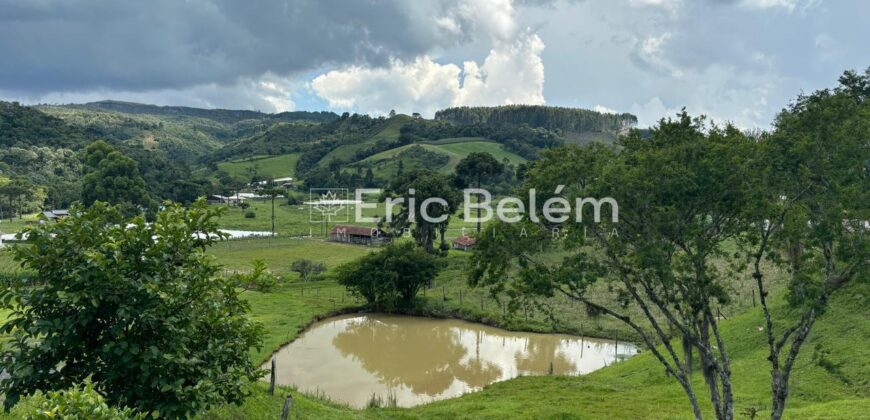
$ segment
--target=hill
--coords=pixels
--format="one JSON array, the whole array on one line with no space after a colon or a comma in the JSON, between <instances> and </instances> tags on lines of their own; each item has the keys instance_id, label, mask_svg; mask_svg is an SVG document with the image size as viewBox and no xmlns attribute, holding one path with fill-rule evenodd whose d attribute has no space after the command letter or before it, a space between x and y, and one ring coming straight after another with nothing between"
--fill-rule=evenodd
<instances>
[{"instance_id":1,"label":"hill","mask_svg":"<svg viewBox=\"0 0 870 420\"><path fill-rule=\"evenodd\" d=\"M357 168L372 168L375 178L388 179L398 173L400 162L403 170L422 168L431 169L446 174L452 173L463 158L474 152L487 152L500 161L506 160L511 164L516 165L528 161L524 158L506 150L502 144L482 138L450 138L437 141L416 143L398 147L375 154L357 162L351 163L345 167L345 171L353 171Z\"/></svg>"},{"instance_id":2,"label":"hill","mask_svg":"<svg viewBox=\"0 0 870 420\"><path fill-rule=\"evenodd\" d=\"M206 109L180 106L160 106L110 100L83 104L79 107L98 110L118 112L128 114L141 114L176 117L186 117L207 118L221 123L232 124L251 119L287 122L298 121L326 122L336 120L339 116L332 112L323 111L315 112L302 111L284 112L271 114L248 110Z\"/></svg>"},{"instance_id":3,"label":"hill","mask_svg":"<svg viewBox=\"0 0 870 420\"><path fill-rule=\"evenodd\" d=\"M59 118L49 115L31 107L21 105L16 102L6 102L0 101L0 147L14 147L45 146L55 148L66 148L77 149L88 143L90 137L85 131L71 125Z\"/></svg>"}]
</instances>

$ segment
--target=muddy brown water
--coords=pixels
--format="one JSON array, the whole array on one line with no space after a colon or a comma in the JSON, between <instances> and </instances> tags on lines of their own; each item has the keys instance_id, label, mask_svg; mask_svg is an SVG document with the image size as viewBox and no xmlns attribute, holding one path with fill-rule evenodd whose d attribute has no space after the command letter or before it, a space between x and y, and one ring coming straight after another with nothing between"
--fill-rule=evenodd
<instances>
[{"instance_id":1,"label":"muddy brown water","mask_svg":"<svg viewBox=\"0 0 870 420\"><path fill-rule=\"evenodd\" d=\"M457 396L478 390L486 385L524 375L546 375L552 370L556 375L582 375L633 355L638 351L633 344L567 335L514 332L461 320L375 314L357 314L331 318L314 324L293 342L281 348L276 354L277 382L283 385L291 385L302 391L324 395L332 400L363 408L374 394L385 400L393 396L398 406L406 407Z\"/></svg>"}]
</instances>

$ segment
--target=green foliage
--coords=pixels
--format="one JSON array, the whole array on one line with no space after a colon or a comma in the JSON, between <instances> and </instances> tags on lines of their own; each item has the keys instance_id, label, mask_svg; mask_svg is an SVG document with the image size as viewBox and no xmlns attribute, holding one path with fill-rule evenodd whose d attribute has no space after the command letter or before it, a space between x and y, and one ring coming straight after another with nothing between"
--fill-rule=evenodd
<instances>
[{"instance_id":1,"label":"green foliage","mask_svg":"<svg viewBox=\"0 0 870 420\"><path fill-rule=\"evenodd\" d=\"M259 377L259 372L248 357L249 348L259 345L261 330L246 317L248 306L240 297L234 282L217 275L218 268L204 252L219 236L216 219L219 213L199 201L188 210L172 204L158 214L152 224L139 217L126 219L118 208L98 202L88 209L75 208L71 216L53 223L33 226L28 231L27 243L14 249L16 257L39 280L39 286L29 287L23 285L2 291L0 301L11 313L1 331L13 336L2 352L3 366L10 376L2 382L8 408L29 392L66 388L91 377L97 390L104 394L111 405L125 405L144 412L158 411L161 416L184 416L224 402L240 403L246 395L245 384Z\"/></svg>"},{"instance_id":2,"label":"green foliage","mask_svg":"<svg viewBox=\"0 0 870 420\"><path fill-rule=\"evenodd\" d=\"M486 178L500 173L503 169L502 163L496 160L491 154L484 152L476 152L470 154L460 161L456 168L456 174L462 180L465 185L470 185L473 183L478 189Z\"/></svg>"},{"instance_id":3,"label":"green foliage","mask_svg":"<svg viewBox=\"0 0 870 420\"><path fill-rule=\"evenodd\" d=\"M48 420L52 419L79 420L124 420L146 418L143 414L134 412L131 408L121 409L109 406L102 395L96 391L91 381L87 381L81 386L77 386L64 390L52 391L45 393L39 390L19 401L13 408L10 413L13 418L29 420Z\"/></svg>"},{"instance_id":4,"label":"green foliage","mask_svg":"<svg viewBox=\"0 0 870 420\"><path fill-rule=\"evenodd\" d=\"M434 119L453 122L460 125L489 124L503 126L517 126L525 124L531 127L539 127L552 130L578 132L593 131L617 131L633 126L637 123L637 118L630 114L608 114L584 109L533 105L505 105L493 107L459 107L449 108L436 112Z\"/></svg>"},{"instance_id":5,"label":"green foliage","mask_svg":"<svg viewBox=\"0 0 870 420\"><path fill-rule=\"evenodd\" d=\"M305 259L301 259L293 262L291 266L291 271L294 272L299 273L300 277L303 281L310 281L315 279L327 269L323 263L316 263L310 260Z\"/></svg>"},{"instance_id":6,"label":"green foliage","mask_svg":"<svg viewBox=\"0 0 870 420\"><path fill-rule=\"evenodd\" d=\"M410 303L424 285L429 284L437 274L440 267L439 260L421 248L410 242L388 244L382 251L366 255L353 262L340 266L337 271L337 281L353 293L362 297L376 310L390 310Z\"/></svg>"},{"instance_id":7,"label":"green foliage","mask_svg":"<svg viewBox=\"0 0 870 420\"><path fill-rule=\"evenodd\" d=\"M256 290L262 292L269 292L273 290L278 283L278 278L268 270L266 263L263 259L255 259L252 263L252 270L247 273L241 273L235 274L231 279L236 283L237 287L247 290Z\"/></svg>"},{"instance_id":8,"label":"green foliage","mask_svg":"<svg viewBox=\"0 0 870 420\"><path fill-rule=\"evenodd\" d=\"M84 132L67 124L61 119L47 115L33 108L20 105L16 102L6 102L0 101L0 146L25 148L29 146L48 146L54 148L79 148L86 144L88 139Z\"/></svg>"},{"instance_id":9,"label":"green foliage","mask_svg":"<svg viewBox=\"0 0 870 420\"><path fill-rule=\"evenodd\" d=\"M98 201L121 206L126 214L131 215L154 207L155 203L145 185L144 181L140 175L137 163L108 144L102 141L97 141L88 146L85 152L84 161L86 170L82 182L82 203L89 206Z\"/></svg>"},{"instance_id":10,"label":"green foliage","mask_svg":"<svg viewBox=\"0 0 870 420\"><path fill-rule=\"evenodd\" d=\"M253 211L247 211L244 213L244 217L247 219L252 219L256 218L256 213Z\"/></svg>"},{"instance_id":11,"label":"green foliage","mask_svg":"<svg viewBox=\"0 0 870 420\"><path fill-rule=\"evenodd\" d=\"M402 203L398 214L394 216L390 227L396 232L401 232L409 228L417 243L428 252L435 253L434 242L439 235L442 246L446 243L446 231L450 221L450 216L458 210L461 200L460 194L454 187L448 177L428 170L414 170L394 179L386 192L404 197L409 196L409 191L414 190L414 197L418 208L411 208L409 199L405 199ZM429 219L423 217L422 203L431 198L443 200L443 202L430 202L425 211ZM411 217L412 212L416 217Z\"/></svg>"}]
</instances>

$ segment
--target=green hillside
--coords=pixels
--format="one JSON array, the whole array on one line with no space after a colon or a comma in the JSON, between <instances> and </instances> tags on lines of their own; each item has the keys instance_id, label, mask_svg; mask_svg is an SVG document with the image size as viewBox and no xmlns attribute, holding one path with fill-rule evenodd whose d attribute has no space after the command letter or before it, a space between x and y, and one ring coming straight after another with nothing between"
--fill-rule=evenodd
<instances>
[{"instance_id":1,"label":"green hillside","mask_svg":"<svg viewBox=\"0 0 870 420\"><path fill-rule=\"evenodd\" d=\"M295 168L299 158L299 154L292 153L284 155L265 157L259 157L222 162L217 164L219 170L227 172L232 177L238 180L245 181L249 181L255 172L259 177L269 179L295 176Z\"/></svg>"},{"instance_id":2,"label":"green hillside","mask_svg":"<svg viewBox=\"0 0 870 420\"><path fill-rule=\"evenodd\" d=\"M376 177L388 178L397 173L400 161L404 170L423 168L433 169L443 173L452 173L460 161L471 153L478 152L485 152L490 154L500 161L507 159L510 163L515 165L525 162L526 159L505 150L503 145L481 138L452 138L436 141L412 144L399 147L378 153L348 166L346 170L354 170L359 167L372 169ZM433 155L413 154L408 152L416 148L420 148L442 157L441 159L433 159Z\"/></svg>"},{"instance_id":3,"label":"green hillside","mask_svg":"<svg viewBox=\"0 0 870 420\"><path fill-rule=\"evenodd\" d=\"M348 161L353 161L357 152L380 142L394 142L398 140L401 127L412 118L405 115L396 115L388 120L386 126L381 130L371 137L359 143L340 145L328 153L320 160L319 164L327 164L333 160Z\"/></svg>"}]
</instances>

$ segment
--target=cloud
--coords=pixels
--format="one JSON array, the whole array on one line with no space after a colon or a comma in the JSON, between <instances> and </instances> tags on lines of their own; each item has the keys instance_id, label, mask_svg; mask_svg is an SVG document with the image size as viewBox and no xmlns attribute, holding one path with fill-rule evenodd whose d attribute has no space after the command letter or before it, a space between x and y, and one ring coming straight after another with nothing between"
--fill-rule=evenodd
<instances>
[{"instance_id":1,"label":"cloud","mask_svg":"<svg viewBox=\"0 0 870 420\"><path fill-rule=\"evenodd\" d=\"M786 10L790 13L799 8L802 10L806 10L819 3L817 0L740 0L740 6L750 9L757 9L761 10L768 9L781 8Z\"/></svg>"},{"instance_id":2,"label":"cloud","mask_svg":"<svg viewBox=\"0 0 870 420\"><path fill-rule=\"evenodd\" d=\"M126 101L160 105L175 105L208 108L241 109L260 110L266 112L293 111L296 107L290 95L303 87L302 83L270 74L256 78L241 77L235 84L221 85L214 83L201 84L181 89L158 89L141 91L96 89L92 90L54 92L32 96L0 91L0 97L24 103L46 103L51 104L82 103L103 100L108 98Z\"/></svg>"},{"instance_id":3,"label":"cloud","mask_svg":"<svg viewBox=\"0 0 870 420\"><path fill-rule=\"evenodd\" d=\"M184 89L203 84L234 85L241 78L258 78L268 73L289 76L331 65L382 65L395 58L409 59L437 48L448 48L469 39L472 21L467 18L454 28L444 27L430 17L437 15L462 17L474 13L487 13L480 23L496 29L504 21L497 13L469 6L469 13L449 12L457 8L457 1L427 3L390 0L345 2L337 0L264 0L253 4L227 0L178 1L174 0L100 2L87 0L51 1L5 0L0 17L0 85L0 90L38 93L93 90L142 91L169 89Z\"/></svg>"},{"instance_id":4,"label":"cloud","mask_svg":"<svg viewBox=\"0 0 870 420\"><path fill-rule=\"evenodd\" d=\"M520 31L516 22L514 10L510 2L501 0L461 2L444 16L435 18L440 25L451 31L470 24L490 37L492 47L482 62L466 61L460 66L453 63L438 64L430 55L422 55L412 60L394 59L385 67L355 66L330 71L313 79L311 85L313 92L327 101L330 107L360 110L366 112L385 113L392 109L407 113L418 112L430 116L440 108L465 105L544 104L544 65L540 55L545 45L538 35L528 30Z\"/></svg>"}]
</instances>

